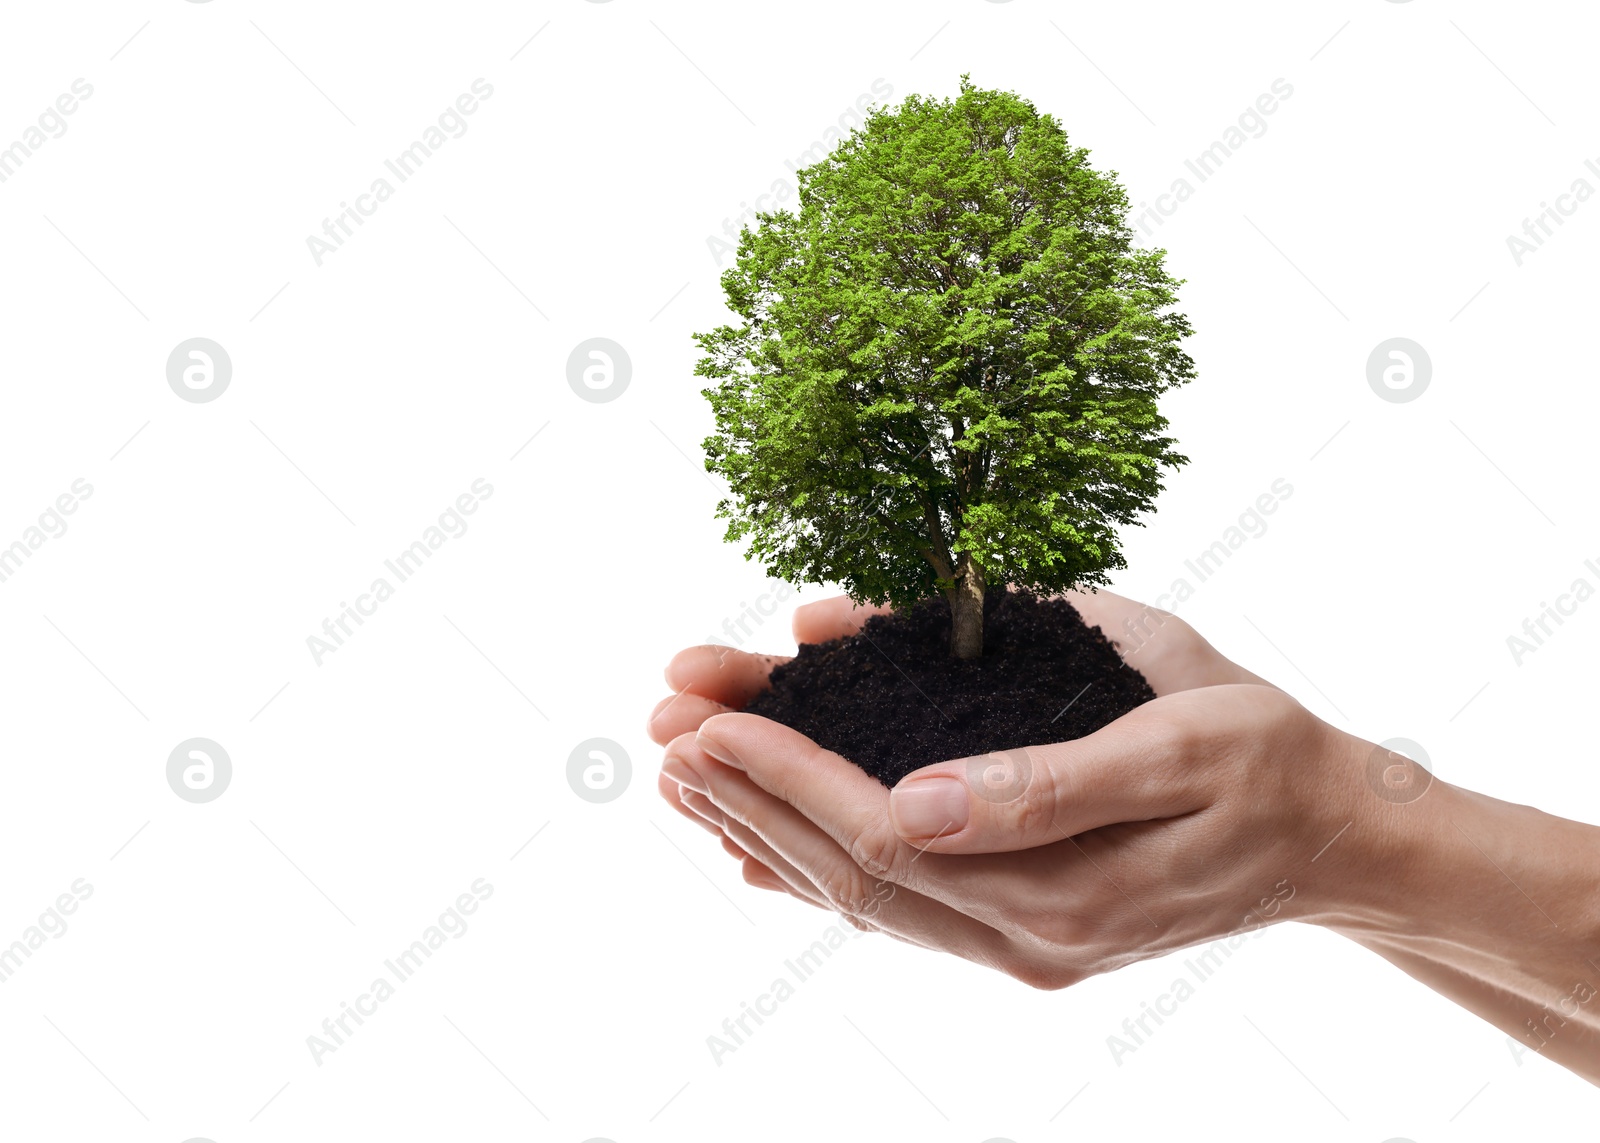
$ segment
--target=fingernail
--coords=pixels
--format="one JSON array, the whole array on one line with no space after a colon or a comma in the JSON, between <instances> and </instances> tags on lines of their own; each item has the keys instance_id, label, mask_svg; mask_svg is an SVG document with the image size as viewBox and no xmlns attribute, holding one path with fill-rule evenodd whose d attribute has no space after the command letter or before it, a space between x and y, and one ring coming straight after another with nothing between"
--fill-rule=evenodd
<instances>
[{"instance_id":1,"label":"fingernail","mask_svg":"<svg viewBox=\"0 0 1600 1143\"><path fill-rule=\"evenodd\" d=\"M927 839L954 834L966 827L969 815L968 793L965 784L957 778L946 776L935 776L904 782L891 790L890 807L891 818L897 833L908 839Z\"/></svg>"},{"instance_id":2,"label":"fingernail","mask_svg":"<svg viewBox=\"0 0 1600 1143\"><path fill-rule=\"evenodd\" d=\"M736 769L743 771L747 768L729 748L708 735L702 728L697 734L696 745L703 751L718 761Z\"/></svg>"},{"instance_id":3,"label":"fingernail","mask_svg":"<svg viewBox=\"0 0 1600 1143\"><path fill-rule=\"evenodd\" d=\"M704 795L709 793L707 785L703 778L678 756L668 755L662 763L662 772L681 786Z\"/></svg>"}]
</instances>

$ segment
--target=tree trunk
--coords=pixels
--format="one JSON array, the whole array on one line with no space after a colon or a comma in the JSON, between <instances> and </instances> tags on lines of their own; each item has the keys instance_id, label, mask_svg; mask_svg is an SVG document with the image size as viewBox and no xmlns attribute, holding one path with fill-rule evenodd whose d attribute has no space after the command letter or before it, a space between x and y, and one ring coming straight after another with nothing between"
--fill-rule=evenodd
<instances>
[{"instance_id":1,"label":"tree trunk","mask_svg":"<svg viewBox=\"0 0 1600 1143\"><path fill-rule=\"evenodd\" d=\"M952 613L951 655L958 659L975 659L981 657L983 650L983 635L985 584L982 569L973 561L968 553L961 553L957 563L957 572L953 588L947 593Z\"/></svg>"}]
</instances>

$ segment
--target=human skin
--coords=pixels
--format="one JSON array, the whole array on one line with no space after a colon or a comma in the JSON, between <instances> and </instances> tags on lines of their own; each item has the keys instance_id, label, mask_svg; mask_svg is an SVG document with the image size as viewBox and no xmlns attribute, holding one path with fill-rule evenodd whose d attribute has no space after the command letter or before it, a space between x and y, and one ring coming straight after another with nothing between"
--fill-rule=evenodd
<instances>
[{"instance_id":1,"label":"human skin","mask_svg":"<svg viewBox=\"0 0 1600 1143\"><path fill-rule=\"evenodd\" d=\"M1230 661L1175 615L1102 591L1065 596L1147 679L1158 697L1085 739L927 765L889 790L851 763L783 725L740 711L784 659L707 645L685 649L665 669L671 693L651 713L648 732L666 749L658 788L671 806L718 837L750 883L841 914L859 927L986 964L1037 988L1054 989L1154 956L1286 920L1322 925L1381 955L1409 975L1500 1028L1518 1043L1600 1085L1600 829L1449 785L1402 758L1319 720L1281 689ZM839 598L800 607L793 621L797 642L820 642L853 632L875 611Z\"/></svg>"}]
</instances>

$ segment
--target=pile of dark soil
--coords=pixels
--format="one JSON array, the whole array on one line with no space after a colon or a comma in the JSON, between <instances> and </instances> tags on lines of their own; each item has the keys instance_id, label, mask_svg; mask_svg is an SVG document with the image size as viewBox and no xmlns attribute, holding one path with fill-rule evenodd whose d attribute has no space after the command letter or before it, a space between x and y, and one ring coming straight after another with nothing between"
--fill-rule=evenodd
<instances>
[{"instance_id":1,"label":"pile of dark soil","mask_svg":"<svg viewBox=\"0 0 1600 1143\"><path fill-rule=\"evenodd\" d=\"M949 656L950 610L943 598L926 601L909 610L870 618L859 634L826 643L802 645L795 660L772 670L771 686L744 709L793 727L891 786L908 772L934 762L1078 738L1090 734L1155 696L1142 674L1124 663L1100 629L1088 627L1071 603L1020 591L992 590L985 600L984 654L979 660L961 661Z\"/></svg>"}]
</instances>

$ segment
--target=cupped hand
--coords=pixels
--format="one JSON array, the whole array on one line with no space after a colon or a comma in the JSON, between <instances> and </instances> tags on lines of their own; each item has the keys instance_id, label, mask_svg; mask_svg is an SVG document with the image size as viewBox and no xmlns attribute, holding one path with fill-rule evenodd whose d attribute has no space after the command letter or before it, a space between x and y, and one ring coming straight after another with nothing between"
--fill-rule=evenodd
<instances>
[{"instance_id":1,"label":"cupped hand","mask_svg":"<svg viewBox=\"0 0 1600 1143\"><path fill-rule=\"evenodd\" d=\"M1224 938L1232 949L1248 929L1285 919L1321 924L1351 939L1506 1033L1516 1052L1537 1052L1600 1085L1600 1021L1590 976L1600 942L1599 829L1440 782L1416 763L1323 724L1283 692L1233 663L1176 617L1107 592L1068 596L1148 680L1158 697L1084 739L934 763L905 777L891 792L850 763L783 725L738 712L781 660L722 648L689 648L666 671L674 693L652 712L651 733L667 747L659 786L669 803L716 834L751 882L842 913L858 926L986 964L1039 987L1054 988L1160 953ZM855 631L871 612L839 598L799 609L794 622L799 642L825 640Z\"/></svg>"},{"instance_id":2,"label":"cupped hand","mask_svg":"<svg viewBox=\"0 0 1600 1143\"><path fill-rule=\"evenodd\" d=\"M937 763L905 777L892 793L854 765L777 722L738 713L781 660L722 648L690 648L674 658L666 673L675 693L653 712L650 733L667 746L660 789L670 803L720 836L725 849L743 862L746 880L839 912L864 927L990 965L1038 987L1059 987L1134 961L1285 918L1328 921L1346 910L1332 860L1318 868L1313 859L1374 800L1364 778L1369 746L1321 722L1284 693L1225 658L1179 618L1106 592L1068 597L1149 680L1158 697L1097 733L1075 741ZM800 609L794 622L798 641L827 639L857 629L871 611L834 600Z\"/></svg>"}]
</instances>

